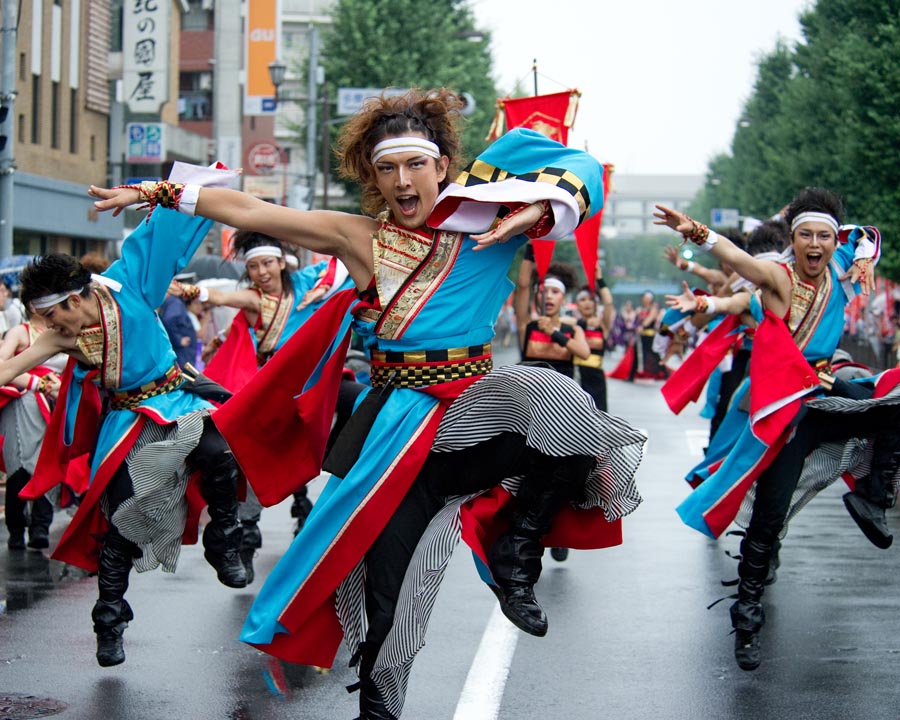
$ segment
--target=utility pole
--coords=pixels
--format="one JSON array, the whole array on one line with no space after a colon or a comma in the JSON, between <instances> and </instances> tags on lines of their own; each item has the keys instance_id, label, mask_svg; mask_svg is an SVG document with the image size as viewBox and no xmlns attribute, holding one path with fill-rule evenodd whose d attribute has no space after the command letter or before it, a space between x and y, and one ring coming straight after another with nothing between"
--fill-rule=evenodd
<instances>
[{"instance_id":1,"label":"utility pole","mask_svg":"<svg viewBox=\"0 0 900 720\"><path fill-rule=\"evenodd\" d=\"M318 42L318 32L316 24L311 24L309 32L309 61L307 107L307 146L306 153L309 194L308 209L312 210L314 206L316 182L317 103L318 79L319 75L318 64L319 51Z\"/></svg>"},{"instance_id":2,"label":"utility pole","mask_svg":"<svg viewBox=\"0 0 900 720\"><path fill-rule=\"evenodd\" d=\"M242 110L241 87L232 80L239 75L241 68L241 56L233 50L241 46L243 39L241 8L241 0L219 0L214 6L215 41L213 78L213 126L215 142L215 159L233 169L242 167Z\"/></svg>"},{"instance_id":3,"label":"utility pole","mask_svg":"<svg viewBox=\"0 0 900 720\"><path fill-rule=\"evenodd\" d=\"M15 141L15 117L14 106L16 95L15 75L17 36L17 3L7 0L2 5L2 56L0 60L2 71L0 78L0 140L3 144L0 154L0 259L12 256L13 238L13 200L15 161L14 157Z\"/></svg>"}]
</instances>

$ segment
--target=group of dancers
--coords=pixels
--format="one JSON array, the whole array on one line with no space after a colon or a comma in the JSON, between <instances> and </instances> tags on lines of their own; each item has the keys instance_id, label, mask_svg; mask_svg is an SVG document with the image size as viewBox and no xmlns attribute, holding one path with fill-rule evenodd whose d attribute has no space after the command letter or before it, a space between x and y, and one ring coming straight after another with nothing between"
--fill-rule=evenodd
<instances>
[{"instance_id":1,"label":"group of dancers","mask_svg":"<svg viewBox=\"0 0 900 720\"><path fill-rule=\"evenodd\" d=\"M493 369L490 352L494 323L513 287L508 270L518 250L531 240L564 238L603 205L603 166L587 154L527 130L510 130L463 170L457 169L459 100L447 89L376 99L345 124L338 143L340 170L362 188L362 215L278 207L228 187L234 176L226 171L107 189L91 186L96 209L116 213L139 202L150 211L107 271L93 275L74 258L54 253L37 259L21 274L22 301L47 329L0 364L0 384L12 383L61 354L68 356L39 462L19 498L36 500L64 479L74 463L89 460L91 481L53 556L98 574L99 597L92 612L99 664L110 667L125 661L123 634L134 615L125 598L130 569L174 571L182 542L196 540L200 509L210 509L202 540L205 556L223 585L240 589L252 581L260 509L299 493L324 470L331 476L289 547L258 590L240 639L289 662L330 667L342 639L358 672L360 718L399 718L410 673L450 554L461 537L472 549L476 568L508 619L524 632L543 637L550 623L534 595L545 547L593 549L620 544L622 520L642 502L634 481L647 437L620 418L606 413L603 343L612 302L604 283L581 289L582 323L562 323L559 304L573 281L555 267L541 286L541 319L521 325L524 363ZM752 485L756 493L741 564L741 583L732 616L738 630L737 661L746 669L758 662L762 572L782 527L806 457L827 437L859 436L863 423L841 421L849 412L876 427L893 408L894 391L879 381L865 398L835 398L844 385L814 363L830 358L837 342L830 319L852 285L870 283L879 240L873 228L840 229L840 210L800 195L788 213L795 259L784 264L755 259L686 216L661 206L657 220L711 251L760 290L755 348L778 342L787 395L779 412L762 415L777 393L751 388L746 437L739 434L678 511L690 526L716 537L732 520ZM203 375L179 365L155 311L215 220L234 227L253 287L232 293L181 285L174 292L240 309L231 330ZM890 483L874 468L871 481L857 483L852 504L882 522ZM370 357L370 384L362 384L344 367L351 336ZM331 256L333 261L290 274L284 257L292 246ZM683 314L697 317L717 311L711 297ZM242 483L259 504L238 503ZM805 416L792 432L800 402ZM789 368L783 345L794 349ZM577 363L583 388L572 377Z\"/></svg>"}]
</instances>

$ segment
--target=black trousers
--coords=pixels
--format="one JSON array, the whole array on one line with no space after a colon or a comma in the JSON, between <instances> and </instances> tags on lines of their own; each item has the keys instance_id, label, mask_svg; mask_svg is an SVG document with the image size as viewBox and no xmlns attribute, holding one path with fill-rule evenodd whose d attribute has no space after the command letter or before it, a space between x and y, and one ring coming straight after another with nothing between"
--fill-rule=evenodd
<instances>
[{"instance_id":1,"label":"black trousers","mask_svg":"<svg viewBox=\"0 0 900 720\"><path fill-rule=\"evenodd\" d=\"M403 580L413 553L428 524L444 505L446 497L469 494L494 487L506 477L525 475L536 466L546 465L548 459L536 450L526 446L524 437L516 433L502 433L474 446L450 453L431 453L424 466L398 508L366 555L366 609L369 625L366 642L371 652L382 644L393 624L396 605ZM552 463L565 464L568 458L551 458Z\"/></svg>"},{"instance_id":2,"label":"black trousers","mask_svg":"<svg viewBox=\"0 0 900 720\"><path fill-rule=\"evenodd\" d=\"M110 480L105 492L110 528L104 542L109 541L115 542L127 549L122 552L105 556L106 560L98 565L99 584L110 588L109 596L119 594L119 601L127 588L127 577L131 567L130 557L140 557L141 552L137 545L122 537L112 520L113 515L120 505L134 494L132 479L128 470L127 462L123 461ZM204 419L204 427L198 444L187 457L187 465L191 471L199 470L205 473L220 473L229 462L234 463L227 444L209 417ZM118 579L114 582L105 582L105 575L114 576Z\"/></svg>"},{"instance_id":3,"label":"black trousers","mask_svg":"<svg viewBox=\"0 0 900 720\"><path fill-rule=\"evenodd\" d=\"M20 468L7 477L5 509L5 523L10 534L21 533L28 527L41 527L49 529L53 518L53 505L46 497L42 496L31 503L30 519L28 512L28 502L19 498L19 493L32 477L24 468Z\"/></svg>"},{"instance_id":4,"label":"black trousers","mask_svg":"<svg viewBox=\"0 0 900 720\"><path fill-rule=\"evenodd\" d=\"M783 526L790 506L790 502L799 480L806 457L819 446L828 442L843 441L853 437L875 438L887 431L900 432L900 407L875 407L864 412L841 414L832 414L813 409L805 409L805 415L797 425L795 434L758 479L752 516L747 531L747 538L767 544L774 544Z\"/></svg>"}]
</instances>

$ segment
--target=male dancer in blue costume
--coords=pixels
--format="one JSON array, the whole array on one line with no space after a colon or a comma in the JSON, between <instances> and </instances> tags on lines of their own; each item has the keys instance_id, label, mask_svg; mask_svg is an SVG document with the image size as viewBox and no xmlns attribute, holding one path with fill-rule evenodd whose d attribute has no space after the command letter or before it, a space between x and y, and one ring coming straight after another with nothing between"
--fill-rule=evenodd
<instances>
[{"instance_id":1,"label":"male dancer in blue costume","mask_svg":"<svg viewBox=\"0 0 900 720\"><path fill-rule=\"evenodd\" d=\"M735 633L735 657L742 670L755 670L760 664L759 633L765 620L761 600L773 550L792 505L805 502L794 498L807 456L823 443L879 435L887 425L896 427L895 397L879 402L853 396L846 383L836 383L827 368L842 333L844 305L860 286L867 294L875 284L872 269L880 250L880 235L875 227L840 228L841 203L832 192L809 187L798 194L785 213L791 229L792 261L782 264L756 259L736 249L726 240L679 212L658 205L657 223L667 225L729 263L741 275L760 288L765 313L756 334L750 366L750 421L724 462L677 508L681 518L690 526L716 538L736 516L743 497L754 487L753 510L741 549L737 598L730 611ZM876 468L844 499L853 517L874 543L877 539L871 527L880 512L883 529L884 508L893 503L892 475ZM850 398L809 399L822 391L850 394ZM890 545L890 537L881 536L882 546ZM880 463L891 463L895 458L881 457Z\"/></svg>"},{"instance_id":2,"label":"male dancer in blue costume","mask_svg":"<svg viewBox=\"0 0 900 720\"><path fill-rule=\"evenodd\" d=\"M343 172L363 185L363 209L380 218L280 208L239 193L184 187L181 206L195 204L197 213L341 258L361 293L338 294L307 322L244 389L217 412L217 422L263 503L277 502L293 489L300 469L303 482L316 475L331 419L321 409L333 407L347 329L351 321L372 347L373 390L359 405L328 461L332 476L299 536L264 584L245 624L243 639L279 657L308 664L331 665L341 636L359 660L361 718L398 717L413 656L420 646L440 578L459 533L475 550L506 615L528 633L544 635L548 623L533 593L544 545L590 548L621 542L619 519L641 502L632 481L646 438L622 421L600 412L574 381L546 368L512 367L491 371L490 343L497 314L512 288L506 273L525 232L555 240L593 213L602 194L602 166L587 154L566 148L532 131L508 132L448 187L458 149L455 121L460 104L448 90L377 99L346 123L340 143ZM98 210L119 209L138 200L133 190L91 188ZM491 522L510 490L517 492L505 531ZM490 492L462 505L471 493ZM447 496L462 498L445 508Z\"/></svg>"},{"instance_id":3,"label":"male dancer in blue costume","mask_svg":"<svg viewBox=\"0 0 900 720\"><path fill-rule=\"evenodd\" d=\"M285 259L285 249L278 240L255 232L237 231L232 238L234 253L244 260L250 287L229 291L174 282L170 292L191 299L196 298L215 306L230 306L238 309L224 341L215 353L204 369L205 376L221 385L232 394L238 392L335 291L353 288L353 282L343 265L335 257L289 273ZM246 498L239 506L239 517L242 527L241 557L245 567L248 585L255 577L253 562L256 551L263 546L260 528L261 505L252 488L248 486ZM305 485L295 492L291 512L295 520L295 535L302 527L312 507ZM343 383L339 407L349 416L355 397L363 386L348 381Z\"/></svg>"},{"instance_id":4,"label":"male dancer in blue costume","mask_svg":"<svg viewBox=\"0 0 900 720\"><path fill-rule=\"evenodd\" d=\"M189 518L188 495L198 495L189 482L190 472L200 471L202 498L208 503L211 520L203 533L204 554L225 586L240 588L246 585L246 576L238 554L241 530L236 517L238 467L208 415L212 405L187 390L172 347L156 312L174 275L183 268L206 236L211 222L161 209L132 233L123 244L121 257L101 275L92 275L74 258L59 253L40 257L22 272L22 301L45 320L47 328L27 350L0 365L0 384L62 351L71 357L34 477L21 496L38 496L63 478L66 460L91 452L91 485L52 557L98 573L99 597L92 612L97 641L97 662L104 667L125 661L122 634L134 615L124 596L131 567L143 572L161 566L166 572L174 572L183 537L195 538L200 502ZM100 417L100 391L105 395L109 409Z\"/></svg>"}]
</instances>

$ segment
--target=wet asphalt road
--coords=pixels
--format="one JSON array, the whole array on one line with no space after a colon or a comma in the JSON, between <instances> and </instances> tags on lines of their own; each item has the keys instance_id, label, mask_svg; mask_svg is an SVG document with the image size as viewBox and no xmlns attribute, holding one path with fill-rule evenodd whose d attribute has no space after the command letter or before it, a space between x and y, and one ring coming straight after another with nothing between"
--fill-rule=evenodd
<instances>
[{"instance_id":1,"label":"wet asphalt road","mask_svg":"<svg viewBox=\"0 0 900 720\"><path fill-rule=\"evenodd\" d=\"M487 649L508 648L509 676L489 693L499 704L494 713L483 695L476 696L477 712L457 708L468 687L466 679L497 602L477 580L467 551L460 547L448 572L432 618L428 639L412 674L404 718L442 720L570 718L786 720L900 720L900 576L895 548L880 552L863 538L844 511L837 485L819 496L795 519L784 545L778 582L767 590L762 668L751 674L734 665L726 601L707 611L707 604L732 591L719 582L736 577L736 563L725 551L738 552L738 538L711 541L682 525L672 509L688 491L680 475L698 460L706 424L692 407L676 419L664 406L656 385L610 382L611 408L650 433L650 443L637 480L646 501L625 523L625 544L602 552L573 552L564 564L548 559L537 592L550 618L550 633L542 640L519 633L486 636ZM219 586L197 547L185 548L176 574L134 574L128 596L137 617L125 634L127 663L114 669L97 667L90 618L97 582L34 551L7 553L4 529L0 536L0 696L17 693L56 699L68 707L57 716L69 720L221 720L342 719L356 718L355 698L343 689L353 681L343 648L331 673L272 660L237 640L241 622L262 579L292 538L288 503L263 512L264 547L257 560L257 583L242 591ZM60 536L66 517L61 513L54 523L53 538ZM891 525L900 533L900 513L891 510Z\"/></svg>"}]
</instances>

